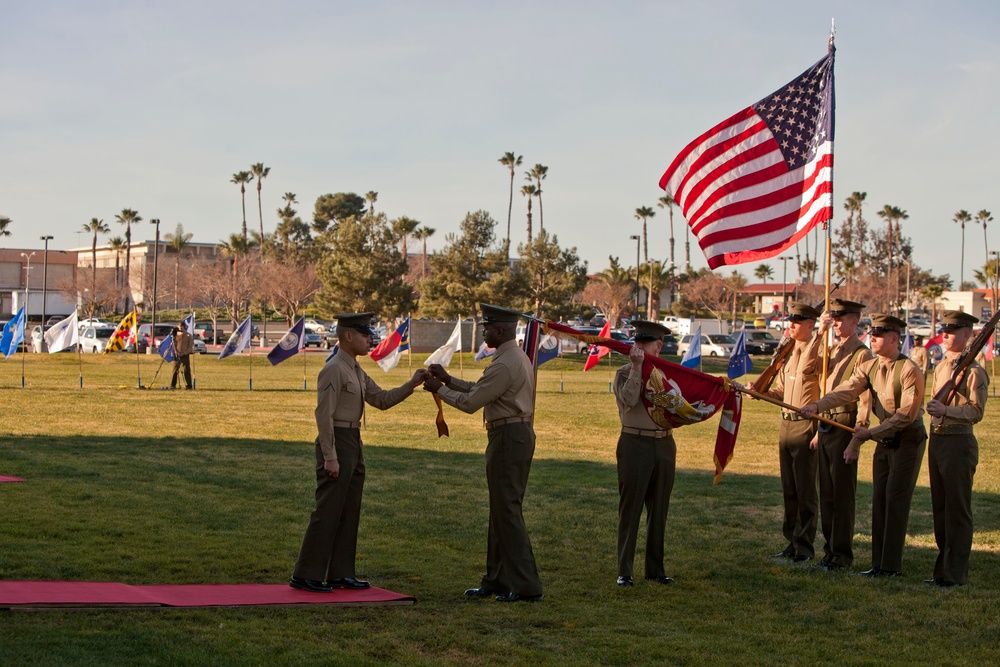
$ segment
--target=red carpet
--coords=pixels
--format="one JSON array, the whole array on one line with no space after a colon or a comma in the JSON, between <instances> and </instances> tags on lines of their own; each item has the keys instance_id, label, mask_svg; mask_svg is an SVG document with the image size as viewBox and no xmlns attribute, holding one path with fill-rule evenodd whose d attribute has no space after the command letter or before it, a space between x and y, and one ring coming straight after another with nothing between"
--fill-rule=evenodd
<instances>
[{"instance_id":1,"label":"red carpet","mask_svg":"<svg viewBox=\"0 0 1000 667\"><path fill-rule=\"evenodd\" d=\"M208 607L212 606L323 605L353 606L368 605L407 605L416 603L415 598L376 587L363 590L336 590L331 593L313 593L294 590L286 584L232 584L154 585L133 586L119 583L104 582L24 581L0 581L0 609L19 608L85 607Z\"/></svg>"},{"instance_id":2,"label":"red carpet","mask_svg":"<svg viewBox=\"0 0 1000 667\"><path fill-rule=\"evenodd\" d=\"M7 482L22 482L25 481L21 478L8 476L0 475L0 483Z\"/></svg>"}]
</instances>

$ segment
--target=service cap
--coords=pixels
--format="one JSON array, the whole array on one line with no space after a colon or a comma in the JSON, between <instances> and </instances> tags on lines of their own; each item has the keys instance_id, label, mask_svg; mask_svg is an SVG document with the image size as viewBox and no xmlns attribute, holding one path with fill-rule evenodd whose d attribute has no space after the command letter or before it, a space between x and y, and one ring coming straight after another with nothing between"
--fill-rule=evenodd
<instances>
[{"instance_id":1,"label":"service cap","mask_svg":"<svg viewBox=\"0 0 1000 667\"><path fill-rule=\"evenodd\" d=\"M665 336L671 333L670 329L659 323L650 321L634 320L631 323L635 330L634 340L637 342L644 342L660 340Z\"/></svg>"},{"instance_id":2,"label":"service cap","mask_svg":"<svg viewBox=\"0 0 1000 667\"><path fill-rule=\"evenodd\" d=\"M363 313L348 313L335 315L338 327L342 327L351 328L368 335L372 335L374 332L371 328L371 324L374 316L374 312L365 312Z\"/></svg>"},{"instance_id":3,"label":"service cap","mask_svg":"<svg viewBox=\"0 0 1000 667\"><path fill-rule=\"evenodd\" d=\"M854 313L855 314L861 314L866 305L864 304L844 299L834 298L831 302L830 312L832 317L840 317L846 314Z\"/></svg>"},{"instance_id":4,"label":"service cap","mask_svg":"<svg viewBox=\"0 0 1000 667\"><path fill-rule=\"evenodd\" d=\"M482 315L482 323L487 324L495 322L501 322L510 323L517 322L524 314L519 311L483 303L479 304Z\"/></svg>"},{"instance_id":5,"label":"service cap","mask_svg":"<svg viewBox=\"0 0 1000 667\"><path fill-rule=\"evenodd\" d=\"M942 331L953 331L960 328L966 327L970 327L979 322L979 319L972 315L962 311L950 310L943 312L941 316Z\"/></svg>"},{"instance_id":6,"label":"service cap","mask_svg":"<svg viewBox=\"0 0 1000 667\"><path fill-rule=\"evenodd\" d=\"M804 303L794 302L790 302L788 306L789 313L788 318L791 321L800 321L812 319L813 320L817 319L822 314L816 308Z\"/></svg>"},{"instance_id":7,"label":"service cap","mask_svg":"<svg viewBox=\"0 0 1000 667\"><path fill-rule=\"evenodd\" d=\"M902 320L894 316L883 314L874 314L871 316L872 324L870 334L874 336L880 336L885 333L890 332L900 333L906 327L906 323Z\"/></svg>"}]
</instances>

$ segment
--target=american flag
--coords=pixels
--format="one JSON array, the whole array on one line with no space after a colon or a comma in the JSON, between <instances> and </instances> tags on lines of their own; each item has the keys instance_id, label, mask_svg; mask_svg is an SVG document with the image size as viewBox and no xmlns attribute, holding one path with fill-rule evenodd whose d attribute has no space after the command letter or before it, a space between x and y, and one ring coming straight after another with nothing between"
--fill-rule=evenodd
<instances>
[{"instance_id":1,"label":"american flag","mask_svg":"<svg viewBox=\"0 0 1000 667\"><path fill-rule=\"evenodd\" d=\"M761 260L778 255L806 235L818 224L832 219L832 179L834 123L834 52L832 45L829 54L783 88L711 128L684 148L660 179L659 186L677 202L705 254L710 268Z\"/></svg>"}]
</instances>

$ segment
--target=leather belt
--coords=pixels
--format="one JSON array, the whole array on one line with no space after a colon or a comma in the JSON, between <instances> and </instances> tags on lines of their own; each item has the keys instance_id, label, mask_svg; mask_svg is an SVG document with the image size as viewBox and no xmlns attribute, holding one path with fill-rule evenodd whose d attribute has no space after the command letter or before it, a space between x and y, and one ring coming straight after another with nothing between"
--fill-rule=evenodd
<instances>
[{"instance_id":1,"label":"leather belt","mask_svg":"<svg viewBox=\"0 0 1000 667\"><path fill-rule=\"evenodd\" d=\"M526 417L512 417L495 420L486 423L485 426L487 430L493 430L504 425L516 423L532 423L532 416Z\"/></svg>"},{"instance_id":2,"label":"leather belt","mask_svg":"<svg viewBox=\"0 0 1000 667\"><path fill-rule=\"evenodd\" d=\"M826 416L831 416L839 414L856 414L858 410L858 406L857 403L852 403L847 405L835 407L823 413Z\"/></svg>"},{"instance_id":3,"label":"leather belt","mask_svg":"<svg viewBox=\"0 0 1000 667\"><path fill-rule=\"evenodd\" d=\"M361 421L341 421L335 420L332 422L334 427L349 428L360 429L361 425Z\"/></svg>"},{"instance_id":4,"label":"leather belt","mask_svg":"<svg viewBox=\"0 0 1000 667\"><path fill-rule=\"evenodd\" d=\"M807 419L807 418L798 413L783 411L781 414L781 419L789 421L799 421Z\"/></svg>"},{"instance_id":5,"label":"leather belt","mask_svg":"<svg viewBox=\"0 0 1000 667\"><path fill-rule=\"evenodd\" d=\"M670 436L672 432L672 429L658 430L649 430L623 426L621 430L623 434L635 435L639 436L657 438L664 438Z\"/></svg>"},{"instance_id":6,"label":"leather belt","mask_svg":"<svg viewBox=\"0 0 1000 667\"><path fill-rule=\"evenodd\" d=\"M931 424L931 433L937 435L973 434L973 426L970 424Z\"/></svg>"}]
</instances>

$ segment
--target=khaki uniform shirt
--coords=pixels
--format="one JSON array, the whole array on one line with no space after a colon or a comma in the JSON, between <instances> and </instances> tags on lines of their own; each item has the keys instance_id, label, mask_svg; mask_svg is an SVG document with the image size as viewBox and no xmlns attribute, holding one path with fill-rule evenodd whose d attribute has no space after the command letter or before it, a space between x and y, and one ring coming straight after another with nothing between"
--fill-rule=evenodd
<instances>
[{"instance_id":1,"label":"khaki uniform shirt","mask_svg":"<svg viewBox=\"0 0 1000 667\"><path fill-rule=\"evenodd\" d=\"M341 351L323 367L319 374L315 415L319 434L318 439L325 461L337 460L333 421L359 422L362 418L365 402L381 410L387 409L399 403L412 394L412 390L406 385L389 390L382 389L361 369L356 359Z\"/></svg>"},{"instance_id":2,"label":"khaki uniform shirt","mask_svg":"<svg viewBox=\"0 0 1000 667\"><path fill-rule=\"evenodd\" d=\"M849 338L835 342L830 349L829 354L827 384L824 391L829 392L849 378L843 377L851 360L857 352L855 368L863 362L873 359L874 355L860 340L856 335L851 335ZM868 392L863 392L859 398L858 405L858 423L867 424L870 418L870 398Z\"/></svg>"},{"instance_id":3,"label":"khaki uniform shirt","mask_svg":"<svg viewBox=\"0 0 1000 667\"><path fill-rule=\"evenodd\" d=\"M820 377L819 355L822 344L822 337L817 333L808 341L792 341L795 347L782 367L768 393L772 397L782 400L786 403L799 407L815 402L819 397Z\"/></svg>"},{"instance_id":4,"label":"khaki uniform shirt","mask_svg":"<svg viewBox=\"0 0 1000 667\"><path fill-rule=\"evenodd\" d=\"M979 364L975 362L969 366L946 407L946 416L932 419L932 424L975 424L982 420L986 401L989 382L988 375ZM942 360L935 368L933 382L932 394L936 394L949 380L955 364L960 357L959 353L947 352Z\"/></svg>"},{"instance_id":5,"label":"khaki uniform shirt","mask_svg":"<svg viewBox=\"0 0 1000 667\"><path fill-rule=\"evenodd\" d=\"M473 383L452 377L448 385L440 388L437 392L444 402L462 411L471 414L484 407L484 421L488 422L511 417L532 417L533 371L530 361L514 339L499 345L489 364L477 382Z\"/></svg>"},{"instance_id":6,"label":"khaki uniform shirt","mask_svg":"<svg viewBox=\"0 0 1000 667\"><path fill-rule=\"evenodd\" d=\"M929 360L926 348L920 346L916 346L910 349L909 356L910 358L922 371L926 372L929 367Z\"/></svg>"},{"instance_id":7,"label":"khaki uniform shirt","mask_svg":"<svg viewBox=\"0 0 1000 667\"><path fill-rule=\"evenodd\" d=\"M881 422L878 426L870 428L871 438L877 440L888 438L922 419L925 387L923 372L910 360L906 359L900 378L901 386L900 406L896 406L893 386L894 364L900 355L896 353L890 358L878 356L857 365L851 378L839 385L816 403L818 411L823 412L855 400L870 387L877 395L879 400L872 402L872 409ZM869 374L874 367L873 380L869 385Z\"/></svg>"},{"instance_id":8,"label":"khaki uniform shirt","mask_svg":"<svg viewBox=\"0 0 1000 667\"><path fill-rule=\"evenodd\" d=\"M175 335L174 342L175 352L177 356L186 356L192 354L193 350L193 338L188 332L182 329Z\"/></svg>"},{"instance_id":9,"label":"khaki uniform shirt","mask_svg":"<svg viewBox=\"0 0 1000 667\"><path fill-rule=\"evenodd\" d=\"M626 364L618 369L615 377L613 386L620 418L622 426L646 430L664 430L662 426L657 425L649 415L641 398L645 387L643 382L641 369L634 371L631 364Z\"/></svg>"}]
</instances>

